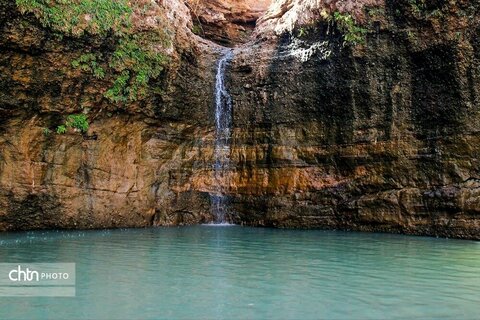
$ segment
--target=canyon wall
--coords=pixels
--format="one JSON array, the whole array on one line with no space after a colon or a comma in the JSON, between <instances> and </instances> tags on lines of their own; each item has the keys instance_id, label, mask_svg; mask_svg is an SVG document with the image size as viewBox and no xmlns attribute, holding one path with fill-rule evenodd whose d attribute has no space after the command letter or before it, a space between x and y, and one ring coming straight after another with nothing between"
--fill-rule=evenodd
<instances>
[{"instance_id":1,"label":"canyon wall","mask_svg":"<svg viewBox=\"0 0 480 320\"><path fill-rule=\"evenodd\" d=\"M170 62L161 76L148 84L152 90L145 98L125 104L111 103L102 95L113 79L99 79L72 67L72 61L86 50L112 54L112 36L58 37L34 16L21 13L13 2L1 0L0 31L0 230L25 230L47 228L99 228L194 224L211 221L210 196L218 182L224 184L231 212L230 221L244 225L374 231L480 239L480 116L479 112L480 86L480 4L468 1L438 1L412 8L412 1L309 1L277 0L257 22L266 6L248 12L249 1L241 5L243 18L256 26L251 38L236 37L239 22L224 18L219 25L207 16L219 7L217 1L200 1L202 21L210 21L210 35L196 33L192 2L160 1L156 4L171 35L171 47L165 48ZM234 30L223 34L228 45L237 45L227 81L234 102L231 165L223 181L214 180L214 108L213 95L216 65L223 49L208 40L218 40L218 30ZM365 43L348 43L338 26L324 16L337 12L353 16L365 32ZM69 113L87 113L91 125L87 133L45 134L45 128L55 129Z\"/></svg>"},{"instance_id":2,"label":"canyon wall","mask_svg":"<svg viewBox=\"0 0 480 320\"><path fill-rule=\"evenodd\" d=\"M205 38L225 46L232 47L243 42L248 41L256 26L256 22L267 10L273 0L245 0L241 1L233 0L187 0L186 2L191 11L192 21L194 25L193 31L197 34Z\"/></svg>"}]
</instances>

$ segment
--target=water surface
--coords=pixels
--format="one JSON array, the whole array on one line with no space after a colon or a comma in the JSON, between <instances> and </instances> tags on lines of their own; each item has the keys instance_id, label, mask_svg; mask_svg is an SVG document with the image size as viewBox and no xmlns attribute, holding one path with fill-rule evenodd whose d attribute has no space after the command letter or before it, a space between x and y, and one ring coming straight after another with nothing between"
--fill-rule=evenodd
<instances>
[{"instance_id":1,"label":"water surface","mask_svg":"<svg viewBox=\"0 0 480 320\"><path fill-rule=\"evenodd\" d=\"M105 231L56 231L0 234L0 258L2 262L75 262L77 270L77 296L73 298L0 298L0 319L20 318L25 319L155 319L161 318L199 319L358 319L413 318L436 319L477 319L480 314L480 242L388 235L317 231L298 231L226 227L197 226L196 227Z\"/></svg>"}]
</instances>

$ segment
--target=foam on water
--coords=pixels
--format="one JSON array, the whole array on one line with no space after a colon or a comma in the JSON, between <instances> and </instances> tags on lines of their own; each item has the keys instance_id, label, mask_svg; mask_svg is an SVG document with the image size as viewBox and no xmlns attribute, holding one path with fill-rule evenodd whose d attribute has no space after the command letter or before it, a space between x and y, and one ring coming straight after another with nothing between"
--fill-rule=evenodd
<instances>
[{"instance_id":1,"label":"foam on water","mask_svg":"<svg viewBox=\"0 0 480 320\"><path fill-rule=\"evenodd\" d=\"M215 227L224 227L237 226L236 224L228 223L229 222L219 223L212 222L210 223L202 224L202 226Z\"/></svg>"}]
</instances>

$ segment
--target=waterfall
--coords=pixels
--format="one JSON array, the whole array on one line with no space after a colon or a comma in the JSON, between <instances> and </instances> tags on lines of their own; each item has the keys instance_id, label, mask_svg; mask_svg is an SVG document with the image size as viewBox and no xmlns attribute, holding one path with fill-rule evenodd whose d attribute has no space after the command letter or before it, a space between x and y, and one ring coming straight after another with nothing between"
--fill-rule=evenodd
<instances>
[{"instance_id":1,"label":"waterfall","mask_svg":"<svg viewBox=\"0 0 480 320\"><path fill-rule=\"evenodd\" d=\"M214 166L214 182L215 184L214 191L211 195L212 210L215 224L223 224L228 223L227 216L227 203L224 195L228 182L228 172L230 164L230 147L232 120L232 100L225 84L225 73L234 55L232 50L228 50L220 59L217 67L215 91L215 144L214 155L215 159Z\"/></svg>"}]
</instances>

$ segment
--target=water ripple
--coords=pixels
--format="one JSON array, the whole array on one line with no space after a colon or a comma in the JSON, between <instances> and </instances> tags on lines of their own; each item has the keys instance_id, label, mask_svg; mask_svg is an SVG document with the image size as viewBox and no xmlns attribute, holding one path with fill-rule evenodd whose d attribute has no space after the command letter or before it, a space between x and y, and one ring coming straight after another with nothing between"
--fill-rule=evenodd
<instances>
[{"instance_id":1,"label":"water ripple","mask_svg":"<svg viewBox=\"0 0 480 320\"><path fill-rule=\"evenodd\" d=\"M80 319L156 319L161 318L194 319L263 319L267 318L294 319L332 318L336 319L477 318L480 301L480 243L476 242L390 235L316 231L296 231L244 228L236 226L225 228L197 227L104 231L53 231L0 234L0 257L2 261L49 262L75 262L77 266L77 297L72 299L30 298L26 301L8 297L0 300L0 318L63 319L74 316Z\"/></svg>"}]
</instances>

